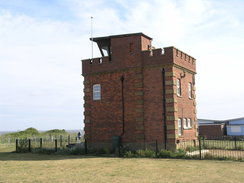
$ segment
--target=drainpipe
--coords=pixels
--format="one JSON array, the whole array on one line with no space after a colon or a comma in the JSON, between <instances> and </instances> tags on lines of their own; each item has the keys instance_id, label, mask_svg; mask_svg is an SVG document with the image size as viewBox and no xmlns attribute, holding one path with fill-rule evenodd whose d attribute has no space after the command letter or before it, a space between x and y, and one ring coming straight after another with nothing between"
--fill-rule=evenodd
<instances>
[{"instance_id":1,"label":"drainpipe","mask_svg":"<svg viewBox=\"0 0 244 183\"><path fill-rule=\"evenodd\" d=\"M122 130L121 137L124 135L125 131L125 125L124 118L125 120L124 111L124 76L122 75L120 79L121 81L121 95L122 109Z\"/></svg>"},{"instance_id":2,"label":"drainpipe","mask_svg":"<svg viewBox=\"0 0 244 183\"><path fill-rule=\"evenodd\" d=\"M164 133L164 143L165 147L163 148L167 149L167 132L166 117L166 91L165 87L166 89L165 80L165 70L163 67L162 72L162 79L163 95L163 117Z\"/></svg>"}]
</instances>

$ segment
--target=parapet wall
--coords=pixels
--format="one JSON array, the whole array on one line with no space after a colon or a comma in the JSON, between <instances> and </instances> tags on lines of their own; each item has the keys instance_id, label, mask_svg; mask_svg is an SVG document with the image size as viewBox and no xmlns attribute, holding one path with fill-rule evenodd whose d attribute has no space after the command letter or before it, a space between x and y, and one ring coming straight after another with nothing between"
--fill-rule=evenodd
<instances>
[{"instance_id":1,"label":"parapet wall","mask_svg":"<svg viewBox=\"0 0 244 183\"><path fill-rule=\"evenodd\" d=\"M162 48L150 50L144 51L142 53L142 59L145 67L146 66L152 66L168 64L175 64L185 68L192 71L192 72L196 72L196 60L192 57L185 53L181 51L176 48L172 47L168 47L161 49Z\"/></svg>"},{"instance_id":2,"label":"parapet wall","mask_svg":"<svg viewBox=\"0 0 244 183\"><path fill-rule=\"evenodd\" d=\"M193 72L196 72L196 60L192 57L176 48L172 47L167 47L162 49L162 48L150 50L143 51L142 50L141 55L138 55L140 62L140 66L146 67L147 66L151 66L166 65L175 64L179 66L183 67ZM113 58L111 61L109 57L101 57L103 58L98 58L82 60L82 74L85 75L93 73L102 72L107 72L119 69L123 69L127 68L124 63L122 63L116 62L116 58ZM125 56L124 60L127 59Z\"/></svg>"}]
</instances>

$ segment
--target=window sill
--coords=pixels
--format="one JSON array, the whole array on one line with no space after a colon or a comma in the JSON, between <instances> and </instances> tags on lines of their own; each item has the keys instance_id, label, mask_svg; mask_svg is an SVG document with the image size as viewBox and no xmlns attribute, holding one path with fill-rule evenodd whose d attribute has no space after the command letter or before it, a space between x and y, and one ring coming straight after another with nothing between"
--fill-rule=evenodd
<instances>
[{"instance_id":1,"label":"window sill","mask_svg":"<svg viewBox=\"0 0 244 183\"><path fill-rule=\"evenodd\" d=\"M194 128L192 127L188 127L190 128L184 128L184 130L190 130Z\"/></svg>"}]
</instances>

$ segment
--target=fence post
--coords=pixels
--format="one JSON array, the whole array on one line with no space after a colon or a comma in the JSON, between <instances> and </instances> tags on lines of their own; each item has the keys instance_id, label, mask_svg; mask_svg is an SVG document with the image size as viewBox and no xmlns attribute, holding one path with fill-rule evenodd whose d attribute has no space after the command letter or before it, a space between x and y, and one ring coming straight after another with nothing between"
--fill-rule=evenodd
<instances>
[{"instance_id":1,"label":"fence post","mask_svg":"<svg viewBox=\"0 0 244 183\"><path fill-rule=\"evenodd\" d=\"M84 143L85 147L85 154L89 153L88 152L87 145L87 140L85 138L85 145Z\"/></svg>"},{"instance_id":2,"label":"fence post","mask_svg":"<svg viewBox=\"0 0 244 183\"><path fill-rule=\"evenodd\" d=\"M31 151L31 139L28 139L28 149L30 153Z\"/></svg>"},{"instance_id":3,"label":"fence post","mask_svg":"<svg viewBox=\"0 0 244 183\"><path fill-rule=\"evenodd\" d=\"M57 139L55 139L55 152L57 152Z\"/></svg>"},{"instance_id":4,"label":"fence post","mask_svg":"<svg viewBox=\"0 0 244 183\"><path fill-rule=\"evenodd\" d=\"M68 135L68 145L70 145L70 135Z\"/></svg>"},{"instance_id":5,"label":"fence post","mask_svg":"<svg viewBox=\"0 0 244 183\"><path fill-rule=\"evenodd\" d=\"M62 147L62 135L60 135L60 147Z\"/></svg>"},{"instance_id":6,"label":"fence post","mask_svg":"<svg viewBox=\"0 0 244 183\"><path fill-rule=\"evenodd\" d=\"M193 140L194 147L196 147L196 140Z\"/></svg>"},{"instance_id":7,"label":"fence post","mask_svg":"<svg viewBox=\"0 0 244 183\"><path fill-rule=\"evenodd\" d=\"M202 158L201 149L202 151L201 142L201 137L199 137L199 157L200 161Z\"/></svg>"},{"instance_id":8,"label":"fence post","mask_svg":"<svg viewBox=\"0 0 244 183\"><path fill-rule=\"evenodd\" d=\"M18 152L18 139L16 139L16 152Z\"/></svg>"},{"instance_id":9,"label":"fence post","mask_svg":"<svg viewBox=\"0 0 244 183\"><path fill-rule=\"evenodd\" d=\"M234 137L235 151L237 148L237 137Z\"/></svg>"},{"instance_id":10,"label":"fence post","mask_svg":"<svg viewBox=\"0 0 244 183\"><path fill-rule=\"evenodd\" d=\"M40 149L42 149L42 146L43 140L44 139L40 138Z\"/></svg>"},{"instance_id":11,"label":"fence post","mask_svg":"<svg viewBox=\"0 0 244 183\"><path fill-rule=\"evenodd\" d=\"M158 141L156 139L156 147L155 151L156 153L156 157L158 157Z\"/></svg>"}]
</instances>

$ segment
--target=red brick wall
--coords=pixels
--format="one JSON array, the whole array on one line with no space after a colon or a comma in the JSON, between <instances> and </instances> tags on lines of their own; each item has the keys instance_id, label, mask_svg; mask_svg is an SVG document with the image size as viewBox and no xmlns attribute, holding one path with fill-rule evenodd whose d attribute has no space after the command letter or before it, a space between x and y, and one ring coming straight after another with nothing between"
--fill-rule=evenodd
<instances>
[{"instance_id":1,"label":"red brick wall","mask_svg":"<svg viewBox=\"0 0 244 183\"><path fill-rule=\"evenodd\" d=\"M199 135L203 136L209 139L221 139L224 135L224 125L220 124L215 124L217 125L203 125L199 126Z\"/></svg>"},{"instance_id":2,"label":"red brick wall","mask_svg":"<svg viewBox=\"0 0 244 183\"><path fill-rule=\"evenodd\" d=\"M196 139L196 123L195 96L192 100L188 98L188 82L193 82L193 76L195 73L195 59L185 54L173 47L164 48L164 49L147 50L151 44L151 40L142 36L131 36L127 37L115 37L111 38L112 61L109 61L108 57L103 58L102 63L99 62L99 58L92 60L83 60L83 68L85 100L85 137L90 144L112 146L112 136L122 136L122 115L121 76L124 76L125 124L124 122L125 132L122 137L123 144L136 148L146 148L154 144L157 139L160 148L163 147L164 140L163 92L162 69L164 68L165 72L166 110L167 140L169 147L175 145L177 140L185 141ZM178 131L177 120L179 117L184 118L191 118L194 124L192 129L184 130L183 135L178 137ZM92 96L92 88L93 84L101 84L102 88L102 96L100 101L93 101ZM182 96L177 98L176 89L176 79L180 77L185 72L184 78L182 78Z\"/></svg>"},{"instance_id":3,"label":"red brick wall","mask_svg":"<svg viewBox=\"0 0 244 183\"><path fill-rule=\"evenodd\" d=\"M191 100L188 96L188 82L193 83L193 73L185 72L185 76L183 73L182 69L174 68L175 78L175 80L179 78L181 81L181 96L177 96L177 94L175 94L175 98L177 99L177 117L182 119L183 135L181 136L179 136L179 140L187 141L188 140L196 139L197 138L196 134L197 126L196 120L197 122L196 115L196 111L195 94L194 90L192 91L193 95L193 97ZM186 129L184 129L183 124L183 118L190 118L192 122L192 128ZM176 87L175 85L175 89L176 91Z\"/></svg>"},{"instance_id":4,"label":"red brick wall","mask_svg":"<svg viewBox=\"0 0 244 183\"><path fill-rule=\"evenodd\" d=\"M162 90L163 86L162 79L162 73L161 68L153 68L149 69L145 69L144 72L144 109L145 131L146 141L149 145L151 144L155 144L155 141L158 140L158 144L162 144L161 146L163 145L164 141L164 134L163 111L163 97L162 99L163 94Z\"/></svg>"}]
</instances>

